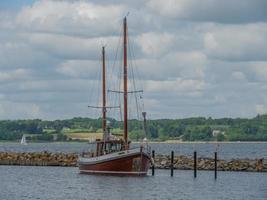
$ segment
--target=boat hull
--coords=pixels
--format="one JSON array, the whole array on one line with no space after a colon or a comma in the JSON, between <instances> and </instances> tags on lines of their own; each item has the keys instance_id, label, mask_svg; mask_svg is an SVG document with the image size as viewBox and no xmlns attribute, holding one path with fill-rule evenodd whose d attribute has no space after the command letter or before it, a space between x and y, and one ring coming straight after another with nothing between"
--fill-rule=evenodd
<instances>
[{"instance_id":1,"label":"boat hull","mask_svg":"<svg viewBox=\"0 0 267 200\"><path fill-rule=\"evenodd\" d=\"M139 151L140 152L127 151L123 151L123 153L119 152L109 155L100 156L96 158L79 158L78 162L80 173L87 174L113 175L128 176L144 176L146 175L149 168L151 159L149 154Z\"/></svg>"}]
</instances>

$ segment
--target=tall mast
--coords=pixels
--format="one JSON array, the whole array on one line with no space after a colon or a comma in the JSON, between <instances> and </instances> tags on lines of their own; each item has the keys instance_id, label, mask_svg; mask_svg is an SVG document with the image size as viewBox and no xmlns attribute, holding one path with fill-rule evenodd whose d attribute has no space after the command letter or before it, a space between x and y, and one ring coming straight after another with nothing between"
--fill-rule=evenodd
<instances>
[{"instance_id":1,"label":"tall mast","mask_svg":"<svg viewBox=\"0 0 267 200\"><path fill-rule=\"evenodd\" d=\"M123 50L124 54L123 70L124 84L124 92L123 90L124 98L124 139L126 147L124 148L128 149L128 118L127 114L128 109L127 100L128 96L127 79L128 78L127 75L127 20L125 16L123 24L123 30L124 40L123 44L124 52Z\"/></svg>"},{"instance_id":2,"label":"tall mast","mask_svg":"<svg viewBox=\"0 0 267 200\"><path fill-rule=\"evenodd\" d=\"M106 77L105 60L105 48L103 45L102 50L102 82L103 80L102 85L102 124L103 134L106 135Z\"/></svg>"}]
</instances>

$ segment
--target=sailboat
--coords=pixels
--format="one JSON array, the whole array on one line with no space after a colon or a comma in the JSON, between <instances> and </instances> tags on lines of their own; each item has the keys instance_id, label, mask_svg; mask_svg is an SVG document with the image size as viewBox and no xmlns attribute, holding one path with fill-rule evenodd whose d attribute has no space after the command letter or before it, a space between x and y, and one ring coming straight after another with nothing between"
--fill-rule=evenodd
<instances>
[{"instance_id":1,"label":"sailboat","mask_svg":"<svg viewBox=\"0 0 267 200\"><path fill-rule=\"evenodd\" d=\"M21 144L26 145L27 145L26 136L24 134L21 139Z\"/></svg>"},{"instance_id":2,"label":"sailboat","mask_svg":"<svg viewBox=\"0 0 267 200\"><path fill-rule=\"evenodd\" d=\"M93 156L89 157L83 155L79 156L78 160L78 164L80 173L92 174L111 175L141 176L147 175L147 172L150 166L151 159L150 149L146 143L146 145L142 144L137 148L130 148L130 142L128 138L128 90L127 85L128 81L127 66L127 21L126 16L123 21L123 92L119 92L123 94L123 113L124 111L123 118L123 139L115 139L111 137L110 132L110 128L107 127L107 120L106 116L108 107L106 104L106 80L105 57L105 47L102 47L102 106L97 108L102 108L102 119L103 139L99 141L96 141L96 151ZM145 116L144 119L145 122Z\"/></svg>"}]
</instances>

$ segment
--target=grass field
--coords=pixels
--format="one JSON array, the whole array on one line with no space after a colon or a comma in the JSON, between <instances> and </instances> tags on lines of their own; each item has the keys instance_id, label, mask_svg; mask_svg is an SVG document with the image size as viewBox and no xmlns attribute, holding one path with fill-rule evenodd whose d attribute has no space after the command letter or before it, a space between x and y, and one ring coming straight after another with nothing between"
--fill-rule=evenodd
<instances>
[{"instance_id":1,"label":"grass field","mask_svg":"<svg viewBox=\"0 0 267 200\"><path fill-rule=\"evenodd\" d=\"M67 137L72 139L73 140L77 139L82 140L92 140L101 139L103 134L102 133L98 133L84 132L76 132L74 133L65 133L64 135L68 136Z\"/></svg>"}]
</instances>

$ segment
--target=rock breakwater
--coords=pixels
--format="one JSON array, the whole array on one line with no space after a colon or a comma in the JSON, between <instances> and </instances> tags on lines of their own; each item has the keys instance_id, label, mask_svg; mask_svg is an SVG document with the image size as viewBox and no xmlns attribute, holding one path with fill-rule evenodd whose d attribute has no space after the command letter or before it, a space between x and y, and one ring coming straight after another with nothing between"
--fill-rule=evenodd
<instances>
[{"instance_id":1,"label":"rock breakwater","mask_svg":"<svg viewBox=\"0 0 267 200\"><path fill-rule=\"evenodd\" d=\"M0 165L17 165L40 166L68 166L72 167L77 165L78 153L53 153L44 151L46 152L29 152L25 153L7 152L0 152ZM239 171L262 172L267 172L267 159L260 158L258 159L237 159L225 160L219 159L217 162L217 169L220 171ZM174 169L187 170L193 170L194 162L192 157L183 155L174 156ZM156 155L154 162L156 169L169 169L171 165L171 161L170 156L166 155ZM197 159L197 166L198 170L214 170L214 159L206 157L201 157Z\"/></svg>"},{"instance_id":2,"label":"rock breakwater","mask_svg":"<svg viewBox=\"0 0 267 200\"><path fill-rule=\"evenodd\" d=\"M267 160L263 158L258 158L260 159L236 159L226 160L218 159L217 162L217 170L220 171L240 171L261 172L267 172ZM194 168L194 162L193 157L180 155L178 156L174 156L174 169L187 170L193 170ZM201 157L197 159L197 169L200 170L214 170L215 162L214 163L214 158L205 157ZM155 166L155 168L162 169L169 169L171 165L171 161L170 156L162 155L157 155L154 160Z\"/></svg>"},{"instance_id":3,"label":"rock breakwater","mask_svg":"<svg viewBox=\"0 0 267 200\"><path fill-rule=\"evenodd\" d=\"M76 166L78 155L73 153L67 153L69 154L61 153L53 153L44 151L44 152L14 153L16 152L0 152L0 165L13 165L44 166Z\"/></svg>"}]
</instances>

